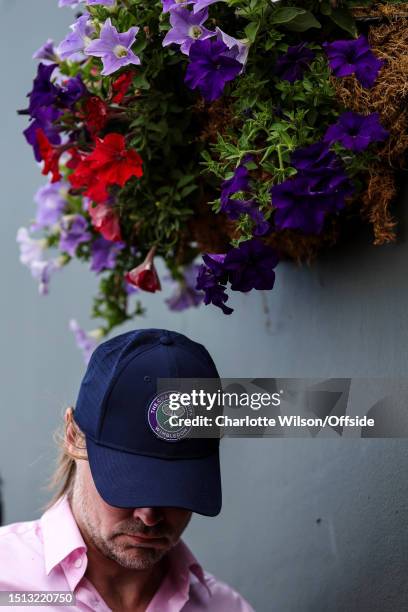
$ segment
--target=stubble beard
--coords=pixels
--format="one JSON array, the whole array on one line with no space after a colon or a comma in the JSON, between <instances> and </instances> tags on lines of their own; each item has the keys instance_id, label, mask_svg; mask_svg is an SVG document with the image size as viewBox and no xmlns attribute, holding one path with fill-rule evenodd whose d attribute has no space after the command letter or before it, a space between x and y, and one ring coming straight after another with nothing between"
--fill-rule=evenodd
<instances>
[{"instance_id":1,"label":"stubble beard","mask_svg":"<svg viewBox=\"0 0 408 612\"><path fill-rule=\"evenodd\" d=\"M92 517L91 506L89 498L81 484L77 482L72 495L72 502L75 506L77 518L89 541L106 557L116 562L123 567L127 569L144 570L149 570L163 558L176 542L169 542L169 545L160 549L146 546L136 546L118 536L125 534L136 535L143 533L143 524L138 525L137 521L132 519L122 522L119 529L117 529L108 536L104 538L101 534Z\"/></svg>"}]
</instances>

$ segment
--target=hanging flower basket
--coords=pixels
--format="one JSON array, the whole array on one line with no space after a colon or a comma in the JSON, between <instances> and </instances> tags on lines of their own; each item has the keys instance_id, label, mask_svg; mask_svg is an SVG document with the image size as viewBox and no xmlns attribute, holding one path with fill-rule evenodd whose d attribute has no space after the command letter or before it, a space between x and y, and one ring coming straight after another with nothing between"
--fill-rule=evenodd
<instances>
[{"instance_id":1,"label":"hanging flower basket","mask_svg":"<svg viewBox=\"0 0 408 612\"><path fill-rule=\"evenodd\" d=\"M98 338L142 312L142 292L158 292L162 287L153 259L162 256L177 287L167 304L174 310L211 303L229 315L233 311L230 293L273 289L276 267L281 259L311 262L320 252L345 238L357 222L370 225L375 246L396 241L396 221L392 212L399 173L404 167L408 145L408 3L398 2L311 0L302 1L242 0L86 0L60 0L59 5L78 9L69 33L57 46L50 39L33 55L40 61L27 108L19 112L31 120L24 133L49 182L36 193L37 213L30 227L18 230L22 262L29 267L43 294L47 293L50 276L74 258L89 262L91 271L100 276L99 292L94 301L93 316L103 320L95 334L86 334L75 321L70 324L87 356Z\"/></svg>"}]
</instances>

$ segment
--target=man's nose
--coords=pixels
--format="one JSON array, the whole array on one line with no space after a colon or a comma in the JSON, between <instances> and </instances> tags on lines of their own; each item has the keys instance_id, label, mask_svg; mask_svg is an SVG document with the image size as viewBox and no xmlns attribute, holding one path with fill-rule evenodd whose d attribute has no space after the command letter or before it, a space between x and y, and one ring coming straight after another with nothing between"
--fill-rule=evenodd
<instances>
[{"instance_id":1,"label":"man's nose","mask_svg":"<svg viewBox=\"0 0 408 612\"><path fill-rule=\"evenodd\" d=\"M147 526L152 527L159 523L163 518L163 514L161 508L147 507L143 507L139 508L135 508L133 512L133 517L138 518Z\"/></svg>"}]
</instances>

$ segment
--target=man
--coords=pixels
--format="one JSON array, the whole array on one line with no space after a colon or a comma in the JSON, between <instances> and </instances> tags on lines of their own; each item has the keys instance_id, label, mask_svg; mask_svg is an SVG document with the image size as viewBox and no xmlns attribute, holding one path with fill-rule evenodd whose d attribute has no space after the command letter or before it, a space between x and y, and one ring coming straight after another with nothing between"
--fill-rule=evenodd
<instances>
[{"instance_id":1,"label":"man","mask_svg":"<svg viewBox=\"0 0 408 612\"><path fill-rule=\"evenodd\" d=\"M47 604L53 610L65 609L131 612L251 612L252 608L237 592L204 571L180 537L194 512L209 516L216 516L221 510L221 488L218 438L191 438L182 427L174 431L168 424L168 392L158 392L156 385L159 378L219 378L214 363L205 348L178 333L155 329L127 332L103 343L94 351L81 385L75 409L66 410L62 453L54 481L61 487L52 504L39 520L9 525L0 529L0 591L21 591L26 603L37 591L72 592L76 599L75 605Z\"/></svg>"}]
</instances>

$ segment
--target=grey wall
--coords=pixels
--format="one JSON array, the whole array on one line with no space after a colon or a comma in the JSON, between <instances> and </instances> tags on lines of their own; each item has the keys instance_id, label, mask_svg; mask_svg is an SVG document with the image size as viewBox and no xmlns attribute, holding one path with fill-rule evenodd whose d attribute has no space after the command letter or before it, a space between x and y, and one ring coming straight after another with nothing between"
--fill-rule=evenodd
<instances>
[{"instance_id":1,"label":"grey wall","mask_svg":"<svg viewBox=\"0 0 408 612\"><path fill-rule=\"evenodd\" d=\"M224 510L218 519L194 518L185 537L207 569L237 587L260 612L397 612L408 609L407 564L407 444L405 440L228 440L223 443ZM72 315L89 328L88 313L95 284L86 268L74 264L53 279L50 297L40 298L27 270L20 266L14 237L18 226L26 224L35 211L31 198L42 178L20 133L25 123L14 111L23 105L36 67L30 55L49 35L60 41L74 16L69 9L58 10L56 0L0 0L1 148L0 178L2 187L0 238L2 273L0 373L2 386L0 438L0 471L4 480L6 522L30 519L38 515L47 496L42 487L51 470L55 452L50 439L66 404L74 402L84 367L67 326ZM162 326L183 332L207 344L224 376L314 376L318 377L405 376L407 372L407 276L408 244L403 241L398 246L379 249L357 244L339 250L311 269L299 269L291 265L280 265L276 289L268 295L233 296L236 313L228 318L210 307L181 314L169 314L160 296L147 296L148 314L140 320L139 327Z\"/></svg>"}]
</instances>

